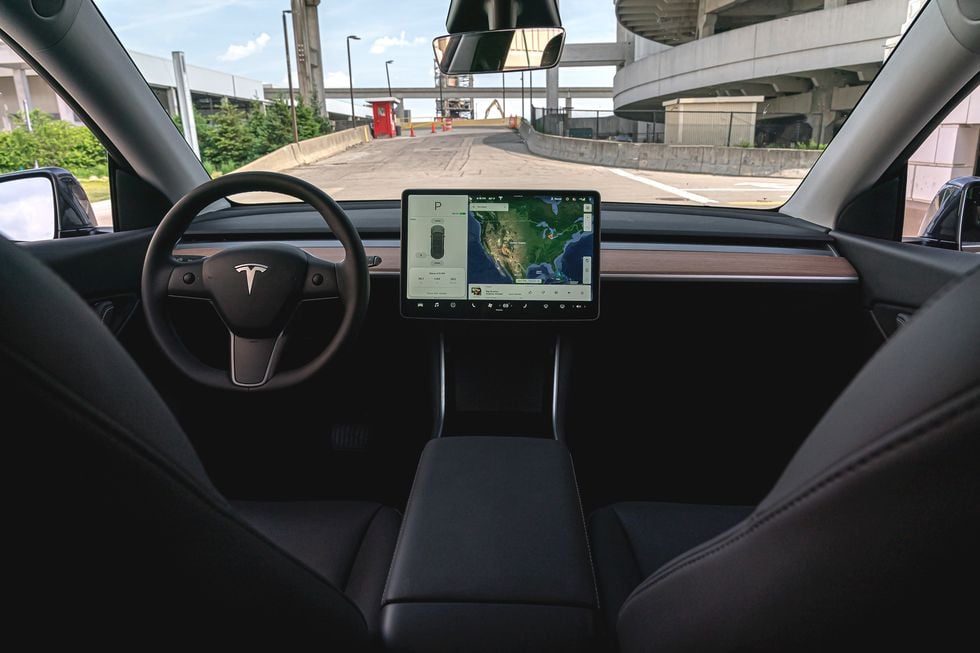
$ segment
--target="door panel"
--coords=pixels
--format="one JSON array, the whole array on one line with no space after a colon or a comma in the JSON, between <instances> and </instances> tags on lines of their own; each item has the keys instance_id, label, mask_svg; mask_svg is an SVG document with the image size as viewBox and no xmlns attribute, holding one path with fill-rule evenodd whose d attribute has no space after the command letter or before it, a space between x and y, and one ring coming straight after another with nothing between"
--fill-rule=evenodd
<instances>
[{"instance_id":1,"label":"door panel","mask_svg":"<svg viewBox=\"0 0 980 653\"><path fill-rule=\"evenodd\" d=\"M884 335L889 336L946 285L958 279L980 264L980 258L976 254L939 249L854 235L843 232L831 232L836 239L835 246L860 273L864 305L871 311Z\"/></svg>"},{"instance_id":2,"label":"door panel","mask_svg":"<svg viewBox=\"0 0 980 653\"><path fill-rule=\"evenodd\" d=\"M139 286L145 252L153 232L152 228L135 231L97 235L80 238L54 240L25 243L23 247L49 266L88 302L107 326L116 334L125 325L137 307Z\"/></svg>"}]
</instances>

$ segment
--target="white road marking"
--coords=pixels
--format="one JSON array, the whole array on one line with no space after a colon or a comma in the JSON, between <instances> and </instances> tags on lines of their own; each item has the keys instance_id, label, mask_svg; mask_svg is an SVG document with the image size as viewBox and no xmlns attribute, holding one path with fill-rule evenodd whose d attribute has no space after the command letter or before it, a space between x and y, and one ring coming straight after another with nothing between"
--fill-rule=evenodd
<instances>
[{"instance_id":1,"label":"white road marking","mask_svg":"<svg viewBox=\"0 0 980 653\"><path fill-rule=\"evenodd\" d=\"M688 188L684 190L691 192L695 191L700 192L745 192L758 193L760 189L756 188ZM789 194L796 188L781 188L777 189L768 189L774 191L775 194Z\"/></svg>"},{"instance_id":2,"label":"white road marking","mask_svg":"<svg viewBox=\"0 0 980 653\"><path fill-rule=\"evenodd\" d=\"M779 190L792 189L796 187L770 182L737 182L735 186L748 186L761 189Z\"/></svg>"},{"instance_id":3,"label":"white road marking","mask_svg":"<svg viewBox=\"0 0 980 653\"><path fill-rule=\"evenodd\" d=\"M692 201L705 204L717 203L717 201L706 197L677 188L649 178L633 174L624 170L616 168L605 168L611 172L618 175Z\"/></svg>"}]
</instances>

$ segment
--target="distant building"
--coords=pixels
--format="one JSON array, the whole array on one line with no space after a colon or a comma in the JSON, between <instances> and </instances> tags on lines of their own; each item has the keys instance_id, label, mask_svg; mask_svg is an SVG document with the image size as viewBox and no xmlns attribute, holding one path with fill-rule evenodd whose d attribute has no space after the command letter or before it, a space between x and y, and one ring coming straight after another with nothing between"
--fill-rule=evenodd
<instances>
[{"instance_id":1,"label":"distant building","mask_svg":"<svg viewBox=\"0 0 980 653\"><path fill-rule=\"evenodd\" d=\"M3 130L11 129L10 115L28 109L36 109L65 121L80 124L72 109L8 45L0 42L0 125ZM264 101L263 82L189 64L187 70L193 105L205 115L225 99L243 108L255 101ZM173 116L178 115L174 67L171 59L129 51L130 56L165 109Z\"/></svg>"}]
</instances>

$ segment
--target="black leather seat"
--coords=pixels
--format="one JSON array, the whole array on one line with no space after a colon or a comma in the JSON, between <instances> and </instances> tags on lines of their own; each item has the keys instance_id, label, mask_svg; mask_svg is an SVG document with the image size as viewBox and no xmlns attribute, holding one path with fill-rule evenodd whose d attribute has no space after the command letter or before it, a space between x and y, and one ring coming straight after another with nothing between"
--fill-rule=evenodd
<instances>
[{"instance_id":1,"label":"black leather seat","mask_svg":"<svg viewBox=\"0 0 980 653\"><path fill-rule=\"evenodd\" d=\"M928 304L868 362L801 446L768 496L742 520L738 510L651 504L616 505L592 515L591 526L599 583L615 606L630 582L661 565L631 590L616 618L616 635L622 651L726 651L974 649L978 646L972 595L980 579L976 540L980 527L980 266ZM682 545L704 537L706 541L665 562Z\"/></svg>"},{"instance_id":2,"label":"black leather seat","mask_svg":"<svg viewBox=\"0 0 980 653\"><path fill-rule=\"evenodd\" d=\"M7 494L5 509L8 550L7 597L14 602L7 622L37 643L98 642L103 646L137 648L152 644L215 641L225 646L272 643L281 648L360 649L374 645L381 595L401 519L395 510L374 504L345 502L271 503L230 503L215 489L176 420L134 362L76 293L37 260L0 238L0 370L3 374L2 407Z\"/></svg>"},{"instance_id":3,"label":"black leather seat","mask_svg":"<svg viewBox=\"0 0 980 653\"><path fill-rule=\"evenodd\" d=\"M740 522L751 513L752 507L646 502L624 502L605 507L592 513L588 522L594 565L600 571L596 578L602 612L610 632L614 632L619 611L628 596L646 578L668 561Z\"/></svg>"}]
</instances>

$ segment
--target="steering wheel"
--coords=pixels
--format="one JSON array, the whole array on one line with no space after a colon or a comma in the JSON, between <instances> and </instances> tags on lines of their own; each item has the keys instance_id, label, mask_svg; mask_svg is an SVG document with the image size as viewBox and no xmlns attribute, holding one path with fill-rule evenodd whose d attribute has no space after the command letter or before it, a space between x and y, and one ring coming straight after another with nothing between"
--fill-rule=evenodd
<instances>
[{"instance_id":1,"label":"steering wheel","mask_svg":"<svg viewBox=\"0 0 980 653\"><path fill-rule=\"evenodd\" d=\"M213 388L256 391L281 389L303 382L331 361L343 347L352 341L367 310L370 287L368 265L360 237L342 208L320 189L305 181L283 174L268 172L245 172L225 175L196 187L173 206L156 229L146 253L141 282L142 302L149 329L166 356L192 380ZM246 244L231 246L211 256L193 261L180 261L173 257L174 247L200 211L212 203L233 194L256 191L280 193L302 200L316 209L345 249L345 258L340 264L322 260L288 244ZM219 370L203 363L188 350L175 331L167 310L167 297L209 299L230 333L230 371ZM292 318L301 301L340 298L344 308L341 323L325 348L313 360L297 368L277 373Z\"/></svg>"}]
</instances>

